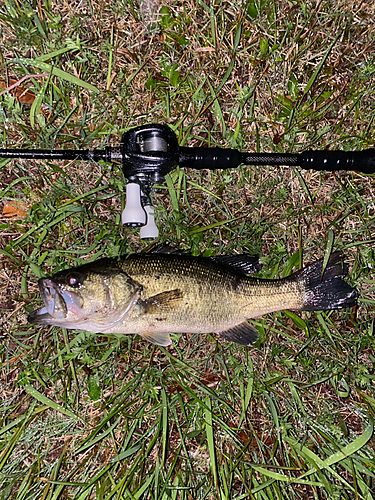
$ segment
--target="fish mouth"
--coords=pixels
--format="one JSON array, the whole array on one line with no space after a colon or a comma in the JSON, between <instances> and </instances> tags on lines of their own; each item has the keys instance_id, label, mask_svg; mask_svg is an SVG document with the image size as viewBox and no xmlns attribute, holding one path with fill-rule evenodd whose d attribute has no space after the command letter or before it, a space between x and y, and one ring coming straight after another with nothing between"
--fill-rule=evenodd
<instances>
[{"instance_id":1,"label":"fish mouth","mask_svg":"<svg viewBox=\"0 0 375 500\"><path fill-rule=\"evenodd\" d=\"M82 300L79 295L70 291L61 289L51 279L43 278L38 281L39 289L45 306L35 310L28 317L28 323L47 325L60 325L63 321L68 319L69 313L77 313L82 306Z\"/></svg>"}]
</instances>

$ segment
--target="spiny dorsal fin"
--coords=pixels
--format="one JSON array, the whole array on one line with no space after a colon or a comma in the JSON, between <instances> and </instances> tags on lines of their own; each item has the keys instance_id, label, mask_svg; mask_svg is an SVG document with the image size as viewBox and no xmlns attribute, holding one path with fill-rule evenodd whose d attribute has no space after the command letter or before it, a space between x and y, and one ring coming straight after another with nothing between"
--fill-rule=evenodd
<instances>
[{"instance_id":1,"label":"spiny dorsal fin","mask_svg":"<svg viewBox=\"0 0 375 500\"><path fill-rule=\"evenodd\" d=\"M209 257L212 261L226 265L232 268L245 275L252 274L257 272L263 267L259 260L259 256L251 256L247 254L240 254L238 255L221 255Z\"/></svg>"},{"instance_id":2,"label":"spiny dorsal fin","mask_svg":"<svg viewBox=\"0 0 375 500\"><path fill-rule=\"evenodd\" d=\"M183 297L183 292L179 289L175 289L173 290L169 290L153 296L144 301L144 308L145 314L153 314L162 312L166 312L176 307Z\"/></svg>"},{"instance_id":3,"label":"spiny dorsal fin","mask_svg":"<svg viewBox=\"0 0 375 500\"><path fill-rule=\"evenodd\" d=\"M246 321L242 323L222 332L217 332L221 337L229 341L235 342L240 345L249 346L253 345L259 338L259 334L255 327Z\"/></svg>"},{"instance_id":4,"label":"spiny dorsal fin","mask_svg":"<svg viewBox=\"0 0 375 500\"><path fill-rule=\"evenodd\" d=\"M256 273L263 267L259 260L259 256L251 256L247 254L236 254L234 255L220 255L208 257L201 257L230 267L245 275ZM179 255L192 256L189 252L171 246L167 244L160 244L148 251L153 254Z\"/></svg>"},{"instance_id":5,"label":"spiny dorsal fin","mask_svg":"<svg viewBox=\"0 0 375 500\"><path fill-rule=\"evenodd\" d=\"M159 254L178 255L190 255L188 252L175 247L173 247L165 243L163 243L151 248L148 252L148 253L155 254Z\"/></svg>"},{"instance_id":6,"label":"spiny dorsal fin","mask_svg":"<svg viewBox=\"0 0 375 500\"><path fill-rule=\"evenodd\" d=\"M140 335L145 339L150 342L154 344L166 347L172 343L170 336L168 332L142 332Z\"/></svg>"}]
</instances>

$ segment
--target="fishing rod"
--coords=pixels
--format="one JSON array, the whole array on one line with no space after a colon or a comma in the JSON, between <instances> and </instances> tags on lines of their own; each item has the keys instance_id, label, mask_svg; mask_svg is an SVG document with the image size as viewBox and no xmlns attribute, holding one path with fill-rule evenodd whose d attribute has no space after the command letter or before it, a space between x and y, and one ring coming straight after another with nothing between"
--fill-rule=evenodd
<instances>
[{"instance_id":1,"label":"fishing rod","mask_svg":"<svg viewBox=\"0 0 375 500\"><path fill-rule=\"evenodd\" d=\"M155 184L161 184L164 180L165 176L179 165L182 168L206 169L210 170L236 168L241 165L286 166L298 166L304 169L313 169L319 171L334 171L338 170L357 171L367 174L375 174L375 149L368 149L360 151L322 150L311 150L296 154L241 152L235 149L192 147L180 147L176 135L169 126L158 124L150 124L133 128L123 134L120 146L108 146L104 149L84 150L50 150L28 149L0 149L0 158L15 159L32 159L102 161L121 164L124 176L128 181L126 188L126 205L122 215L123 225L131 227L141 227L140 237L145 239L158 237L158 230L155 224L151 200L151 193Z\"/></svg>"}]
</instances>

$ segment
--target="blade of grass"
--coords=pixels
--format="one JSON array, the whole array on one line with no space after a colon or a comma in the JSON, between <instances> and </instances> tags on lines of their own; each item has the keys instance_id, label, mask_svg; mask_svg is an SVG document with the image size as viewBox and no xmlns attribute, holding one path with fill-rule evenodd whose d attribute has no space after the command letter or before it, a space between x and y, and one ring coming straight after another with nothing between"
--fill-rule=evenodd
<instances>
[{"instance_id":1,"label":"blade of grass","mask_svg":"<svg viewBox=\"0 0 375 500\"><path fill-rule=\"evenodd\" d=\"M247 216L244 215L242 216L230 219L224 221L220 221L203 227L196 228L188 232L189 235L192 235L207 231L214 228L224 226L229 223L237 221Z\"/></svg>"},{"instance_id":2,"label":"blade of grass","mask_svg":"<svg viewBox=\"0 0 375 500\"><path fill-rule=\"evenodd\" d=\"M217 464L216 453L214 432L212 414L212 406L211 399L208 395L204 401L205 403L204 414L206 425L206 433L210 459L210 466L212 471L215 489L219 495L220 487L218 477Z\"/></svg>"},{"instance_id":3,"label":"blade of grass","mask_svg":"<svg viewBox=\"0 0 375 500\"><path fill-rule=\"evenodd\" d=\"M252 465L252 468L263 475L272 479L284 482L291 484L300 484L316 486L322 487L322 483L317 481L311 481L297 478L293 478L280 473L269 470L263 467Z\"/></svg>"},{"instance_id":4,"label":"blade of grass","mask_svg":"<svg viewBox=\"0 0 375 500\"><path fill-rule=\"evenodd\" d=\"M250 372L249 374L245 393L244 389L242 384L241 387L241 392L242 410L238 425L240 427L245 418L247 410L249 406L251 399L253 391L254 377L254 370L252 361L250 356L248 360L248 365Z\"/></svg>"},{"instance_id":5,"label":"blade of grass","mask_svg":"<svg viewBox=\"0 0 375 500\"><path fill-rule=\"evenodd\" d=\"M313 73L304 89L302 96L299 99L297 103L293 108L291 112L286 126L287 130L291 129L290 128L296 112L303 102L305 98L308 94L312 86L313 86L322 70L323 67L328 57L338 40L341 35L337 35L327 50L324 54L320 62Z\"/></svg>"},{"instance_id":6,"label":"blade of grass","mask_svg":"<svg viewBox=\"0 0 375 500\"><path fill-rule=\"evenodd\" d=\"M335 236L333 230L329 228L328 233L328 238L326 247L323 260L323 265L322 270L321 279L323 279L323 275L329 260L332 250L334 244L334 240Z\"/></svg>"},{"instance_id":7,"label":"blade of grass","mask_svg":"<svg viewBox=\"0 0 375 500\"><path fill-rule=\"evenodd\" d=\"M17 58L13 61L16 63L20 63L23 65L36 67L44 72L52 75L62 79L70 83L94 92L99 92L98 88L84 81L79 78L51 65L36 59Z\"/></svg>"},{"instance_id":8,"label":"blade of grass","mask_svg":"<svg viewBox=\"0 0 375 500\"><path fill-rule=\"evenodd\" d=\"M0 455L0 472L3 469L7 461L14 449L16 445L24 430L25 424L26 424L26 420L24 420L19 428L17 428L9 440L6 447L5 447Z\"/></svg>"},{"instance_id":9,"label":"blade of grass","mask_svg":"<svg viewBox=\"0 0 375 500\"><path fill-rule=\"evenodd\" d=\"M71 411L56 403L47 397L42 394L31 385L27 384L24 387L28 394L43 404L56 411L76 420L84 421L81 417L75 414Z\"/></svg>"},{"instance_id":10,"label":"blade of grass","mask_svg":"<svg viewBox=\"0 0 375 500\"><path fill-rule=\"evenodd\" d=\"M161 467L164 467L166 461L168 445L168 407L167 396L165 391L163 387L161 390L162 402L162 458Z\"/></svg>"}]
</instances>

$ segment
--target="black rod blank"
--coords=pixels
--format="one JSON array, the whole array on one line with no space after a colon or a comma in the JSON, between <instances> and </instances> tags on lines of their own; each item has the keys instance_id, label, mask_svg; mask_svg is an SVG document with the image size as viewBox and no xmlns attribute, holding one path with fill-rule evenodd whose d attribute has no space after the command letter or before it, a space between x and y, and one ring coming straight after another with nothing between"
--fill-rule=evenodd
<instances>
[{"instance_id":1,"label":"black rod blank","mask_svg":"<svg viewBox=\"0 0 375 500\"><path fill-rule=\"evenodd\" d=\"M54 159L61 160L72 160L76 159L83 160L90 160L90 150L52 150L30 149L0 149L0 158L19 159L37 159L50 160Z\"/></svg>"},{"instance_id":2,"label":"black rod blank","mask_svg":"<svg viewBox=\"0 0 375 500\"><path fill-rule=\"evenodd\" d=\"M53 160L72 160L95 161L102 160L108 162L119 161L119 148L111 147L107 147L103 150L53 150L31 149L0 149L0 158L7 159L30 159Z\"/></svg>"},{"instance_id":3,"label":"black rod blank","mask_svg":"<svg viewBox=\"0 0 375 500\"><path fill-rule=\"evenodd\" d=\"M176 163L183 167L199 169L220 169L237 168L240 164L263 166L298 166L304 169L311 169L321 171L334 171L341 170L362 172L366 174L375 174L375 149L369 149L358 151L325 150L307 151L297 154L240 152L233 149L190 147L179 147L176 153ZM9 159L72 160L116 162L120 163L124 162L126 154L121 147L107 147L103 150L52 150L30 149L0 149L0 158ZM142 161L142 154L140 154L138 159ZM154 155L156 161L157 151Z\"/></svg>"}]
</instances>

